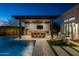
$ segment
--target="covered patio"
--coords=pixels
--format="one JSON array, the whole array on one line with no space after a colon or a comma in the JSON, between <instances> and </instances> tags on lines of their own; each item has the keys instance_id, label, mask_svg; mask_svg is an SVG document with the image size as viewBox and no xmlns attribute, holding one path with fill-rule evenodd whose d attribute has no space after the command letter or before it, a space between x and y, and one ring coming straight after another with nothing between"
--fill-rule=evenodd
<instances>
[{"instance_id":1,"label":"covered patio","mask_svg":"<svg viewBox=\"0 0 79 59\"><path fill-rule=\"evenodd\" d=\"M32 37L30 38L44 38L50 35L52 39L53 37L53 32L51 31L53 28L53 22L57 17L58 19L59 15L55 15L54 17L54 15L50 16L27 16L19 15L16 15L12 16L14 19L19 20L19 28L20 26L19 33L19 38L21 39L23 34L24 37L25 35L30 36ZM25 24L24 29L21 29L22 26L22 22ZM36 27L36 28L35 29L35 27Z\"/></svg>"}]
</instances>

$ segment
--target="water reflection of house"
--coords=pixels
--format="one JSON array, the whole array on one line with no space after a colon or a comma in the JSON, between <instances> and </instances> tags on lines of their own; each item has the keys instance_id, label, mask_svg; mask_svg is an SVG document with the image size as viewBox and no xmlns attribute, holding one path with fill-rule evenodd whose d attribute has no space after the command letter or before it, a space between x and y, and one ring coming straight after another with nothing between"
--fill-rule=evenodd
<instances>
[{"instance_id":1,"label":"water reflection of house","mask_svg":"<svg viewBox=\"0 0 79 59\"><path fill-rule=\"evenodd\" d=\"M78 39L79 37L79 4L78 4L66 12L62 15L62 21L61 28L61 32L66 34L66 35L71 37L73 39Z\"/></svg>"}]
</instances>

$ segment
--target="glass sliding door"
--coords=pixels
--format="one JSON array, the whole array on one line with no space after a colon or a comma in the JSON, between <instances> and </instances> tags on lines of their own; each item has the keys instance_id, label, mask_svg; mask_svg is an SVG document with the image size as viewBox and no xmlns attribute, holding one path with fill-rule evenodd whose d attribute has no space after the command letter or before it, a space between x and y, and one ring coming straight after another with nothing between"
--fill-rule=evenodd
<instances>
[{"instance_id":1,"label":"glass sliding door","mask_svg":"<svg viewBox=\"0 0 79 59\"><path fill-rule=\"evenodd\" d=\"M69 24L64 24L64 32L66 35L67 37L69 34Z\"/></svg>"},{"instance_id":2,"label":"glass sliding door","mask_svg":"<svg viewBox=\"0 0 79 59\"><path fill-rule=\"evenodd\" d=\"M67 35L65 36L69 36L73 39L78 36L78 24L76 23L66 23L68 24L64 24L64 33Z\"/></svg>"}]
</instances>

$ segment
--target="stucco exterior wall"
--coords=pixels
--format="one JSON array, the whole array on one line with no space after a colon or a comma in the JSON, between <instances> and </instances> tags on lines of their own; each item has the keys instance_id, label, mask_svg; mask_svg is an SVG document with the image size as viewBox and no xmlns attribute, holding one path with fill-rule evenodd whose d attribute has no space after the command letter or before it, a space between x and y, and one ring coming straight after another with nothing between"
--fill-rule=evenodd
<instances>
[{"instance_id":1,"label":"stucco exterior wall","mask_svg":"<svg viewBox=\"0 0 79 59\"><path fill-rule=\"evenodd\" d=\"M78 33L76 35L75 33L75 38L78 39L79 38L79 4L77 4L77 5L73 7L64 13L61 17L61 31L63 34L64 30L64 24L67 23L74 23L72 22L77 23L78 23ZM63 21L70 18L74 17L75 17L75 20L66 22Z\"/></svg>"}]
</instances>

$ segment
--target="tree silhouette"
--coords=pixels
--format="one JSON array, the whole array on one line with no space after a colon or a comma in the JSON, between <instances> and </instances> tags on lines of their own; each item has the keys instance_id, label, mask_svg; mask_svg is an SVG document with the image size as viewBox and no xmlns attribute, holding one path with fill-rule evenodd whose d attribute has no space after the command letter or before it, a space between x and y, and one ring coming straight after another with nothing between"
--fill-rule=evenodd
<instances>
[{"instance_id":1,"label":"tree silhouette","mask_svg":"<svg viewBox=\"0 0 79 59\"><path fill-rule=\"evenodd\" d=\"M14 18L10 18L9 20L8 18L8 24L12 26L18 26L19 24L19 20L15 20Z\"/></svg>"}]
</instances>

